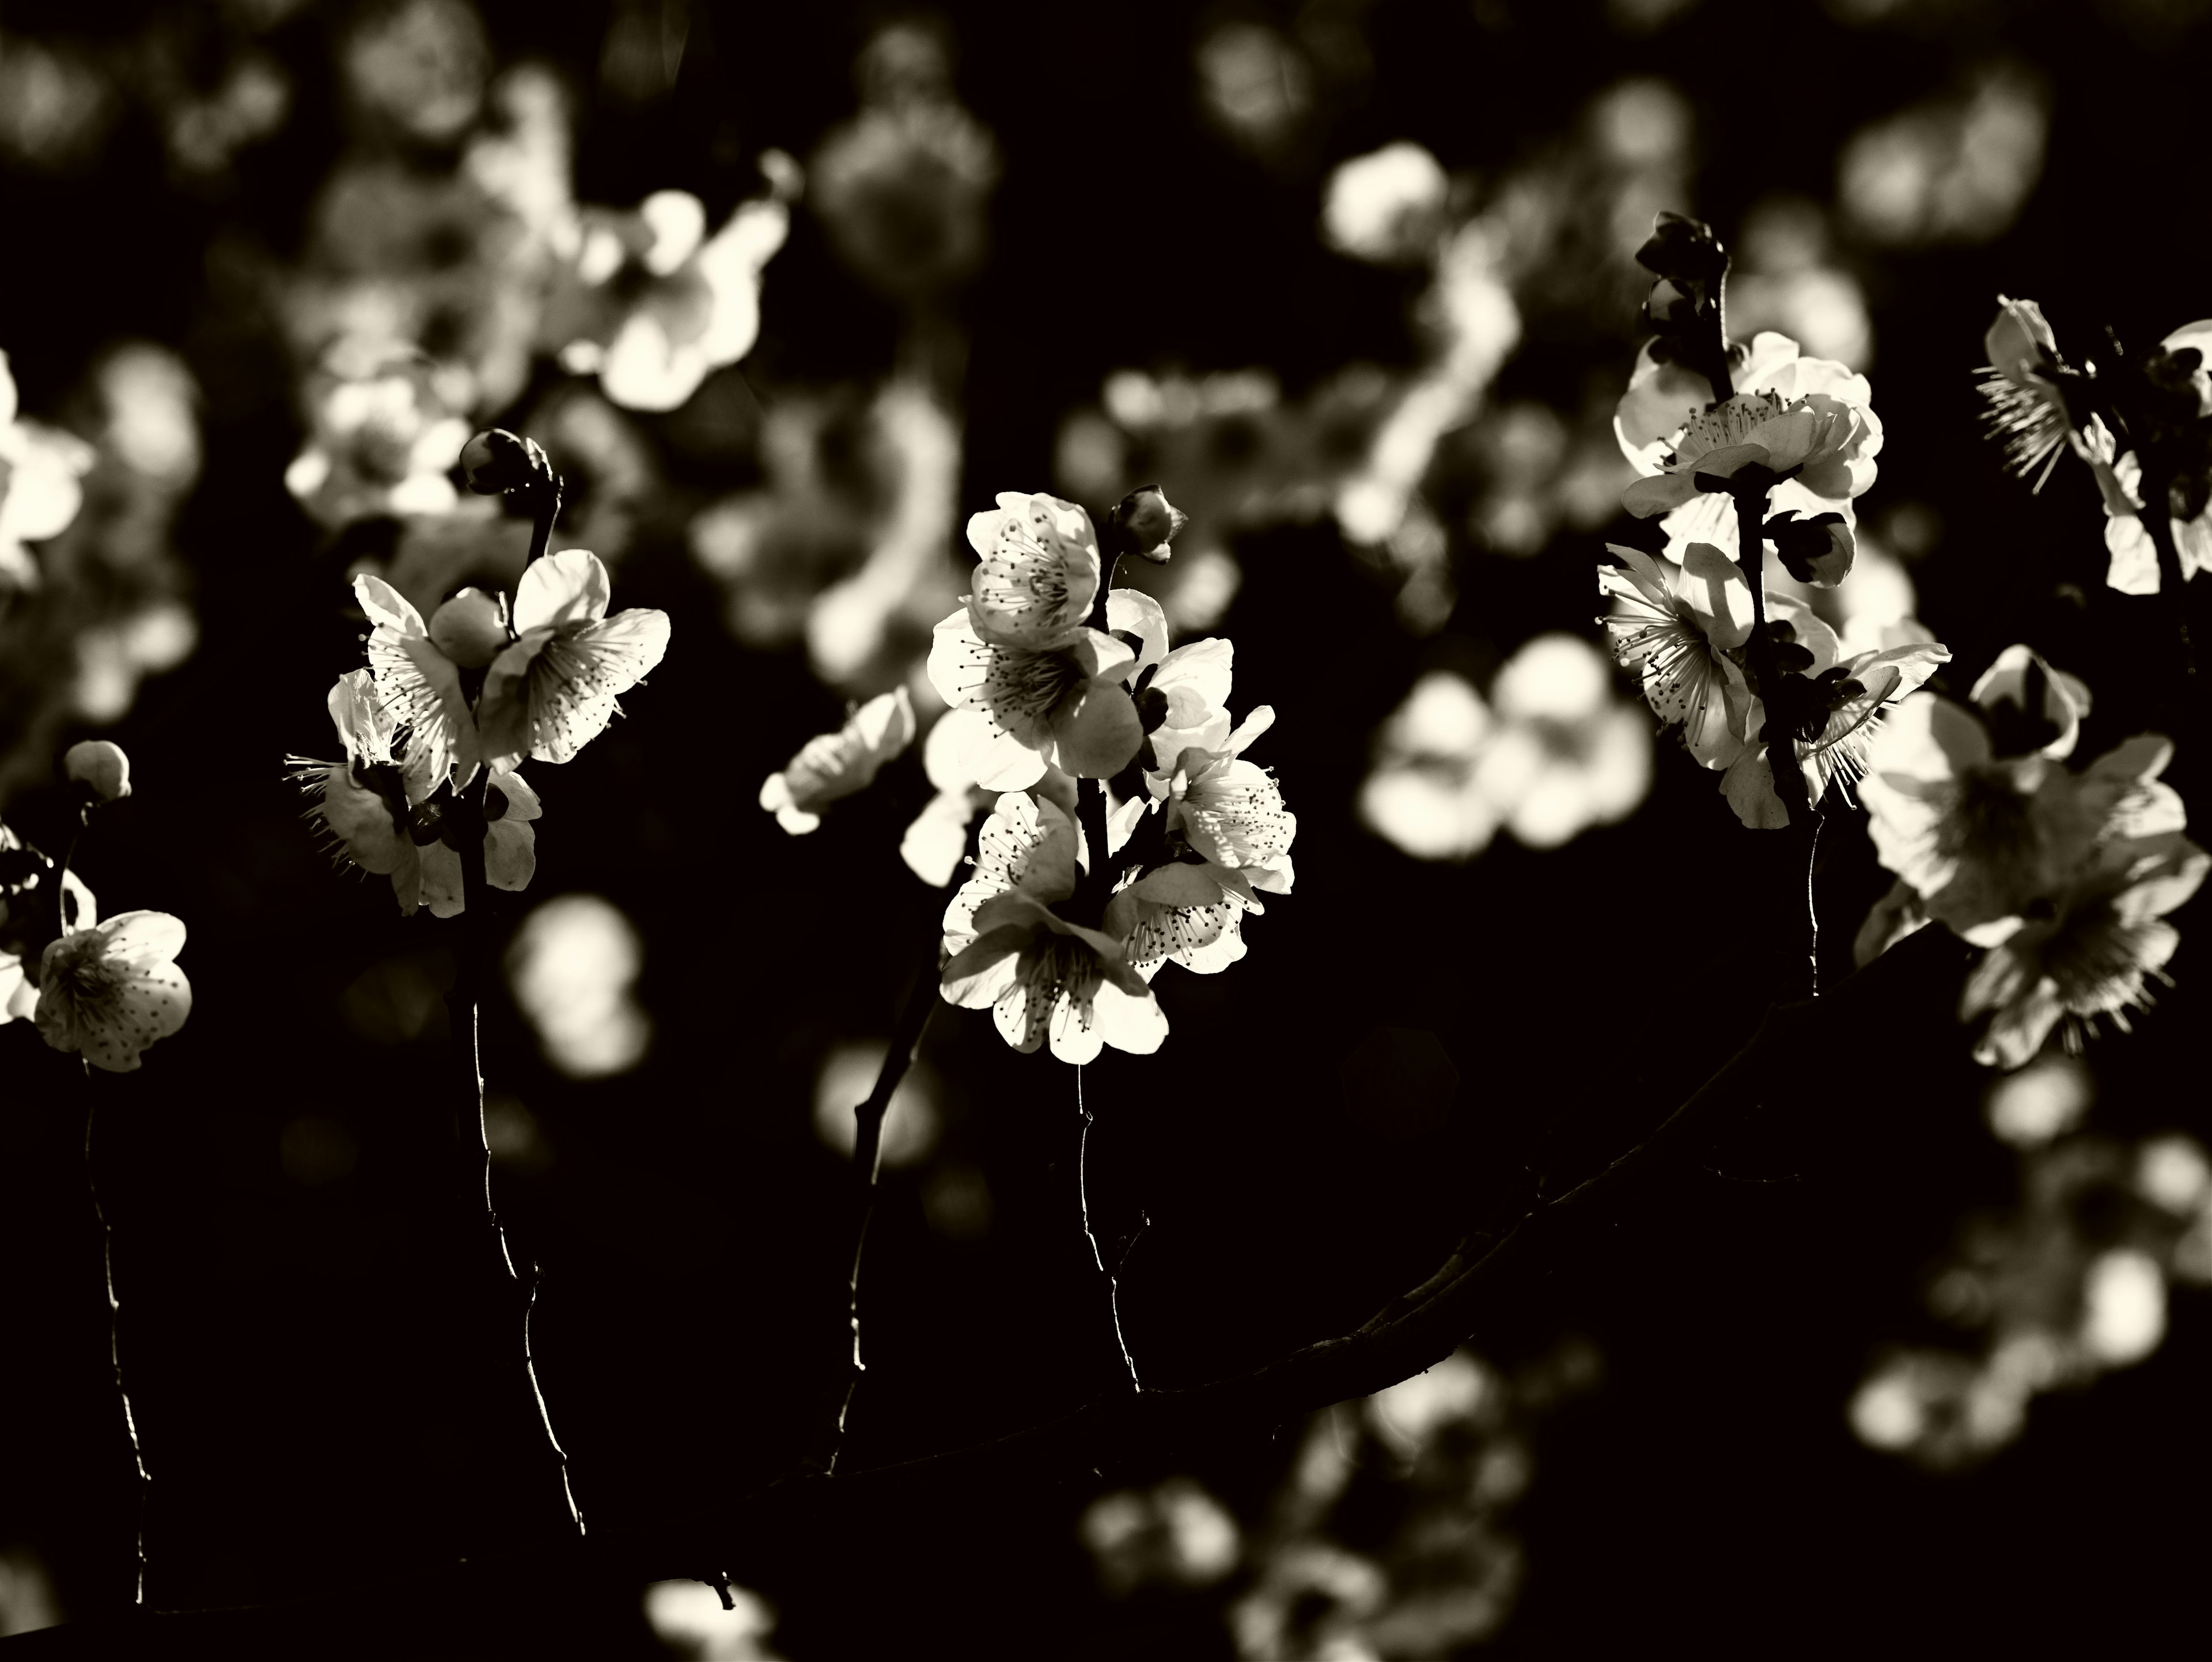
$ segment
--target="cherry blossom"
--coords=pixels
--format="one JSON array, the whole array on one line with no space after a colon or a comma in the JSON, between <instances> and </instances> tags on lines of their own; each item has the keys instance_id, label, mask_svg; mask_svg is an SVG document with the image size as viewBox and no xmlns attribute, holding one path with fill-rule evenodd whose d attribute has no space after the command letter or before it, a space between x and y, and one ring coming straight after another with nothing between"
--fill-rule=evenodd
<instances>
[{"instance_id":1,"label":"cherry blossom","mask_svg":"<svg viewBox=\"0 0 2212 1662\"><path fill-rule=\"evenodd\" d=\"M670 619L658 609L631 609L607 616L611 586L605 564L590 551L571 549L533 561L517 584L512 623L518 638L492 660L476 712L483 753L519 764L523 757L565 764L620 711L617 700L660 663L670 640Z\"/></svg>"},{"instance_id":2,"label":"cherry blossom","mask_svg":"<svg viewBox=\"0 0 2212 1662\"><path fill-rule=\"evenodd\" d=\"M169 914L136 910L64 934L46 946L40 964L36 1022L47 1044L58 1050L81 1053L88 1063L108 1072L136 1071L144 1049L181 1028L191 1008L191 990L187 978L173 961L185 941L185 925Z\"/></svg>"},{"instance_id":3,"label":"cherry blossom","mask_svg":"<svg viewBox=\"0 0 2212 1662\"><path fill-rule=\"evenodd\" d=\"M1001 794L981 834L975 872L956 894L945 913L941 996L963 1008L992 1008L1001 1037L1024 1054L1048 1043L1054 1057L1078 1064L1093 1061L1106 1044L1141 1055L1156 1051L1167 1036L1168 1020L1129 955L1127 942L1109 931L1067 922L1053 909L1076 892L1078 840L1075 824L1056 804L1020 792Z\"/></svg>"},{"instance_id":4,"label":"cherry blossom","mask_svg":"<svg viewBox=\"0 0 2212 1662\"><path fill-rule=\"evenodd\" d=\"M760 791L760 807L774 813L785 831L795 835L813 831L821 823L820 810L832 801L866 788L886 761L902 752L915 735L915 721L911 699L903 685L855 708L838 732L818 735L806 743L784 770L769 776Z\"/></svg>"}]
</instances>

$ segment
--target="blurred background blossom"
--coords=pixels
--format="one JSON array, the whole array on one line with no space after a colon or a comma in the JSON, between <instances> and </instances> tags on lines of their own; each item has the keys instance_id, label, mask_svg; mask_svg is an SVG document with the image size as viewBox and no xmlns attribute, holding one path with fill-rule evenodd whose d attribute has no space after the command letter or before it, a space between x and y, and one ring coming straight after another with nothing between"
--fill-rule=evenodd
<instances>
[{"instance_id":1,"label":"blurred background blossom","mask_svg":"<svg viewBox=\"0 0 2212 1662\"><path fill-rule=\"evenodd\" d=\"M621 0L550 12L487 0L21 6L0 23L0 813L55 847L64 745L117 737L137 784L85 858L103 904L173 907L192 927L195 1024L163 1046L164 1096L107 1129L130 1359L161 1487L149 1532L156 1602L210 1606L287 1598L343 1562L392 1584L415 1574L394 1510L437 1493L440 1411L412 1314L434 1287L421 1080L445 1064L449 943L324 868L278 776L363 630L347 579L375 571L425 613L463 585L513 587L529 523L459 488L460 439L494 424L538 438L566 480L559 545L593 549L676 632L631 721L549 776L534 893L500 918L503 990L485 1012L496 1197L542 1280L532 1338L588 1514L720 1539L730 1501L791 1466L842 1355L851 1116L887 1048L903 982L944 906L895 852L937 789L920 742L795 843L753 805L759 782L854 702L906 688L929 728L928 631L968 588L965 516L1010 488L1106 506L1150 482L1192 517L1169 563L1136 572L1180 639L1234 631L1239 705L1273 704L1305 882L1237 976L1162 981L1179 1040L1173 1087L1109 1062L1089 1075L1091 1204L1129 1249L1120 1310L1149 1378L1194 1383L1356 1324L1449 1248L1627 1147L1739 1042L1768 989L1713 922L1741 905L1729 817L1601 653L1587 575L1630 478L1611 419L1641 334L1637 248L1662 208L1712 219L1735 254L1729 321L1869 373L1889 434L1849 584L1800 594L1856 653L1938 630L1963 671L2026 639L2097 686L2095 750L2166 719L2100 594L2096 491L2080 469L2031 499L1979 444L1972 374L1995 293L2036 292L2069 338L2151 338L2209 307L2175 171L2193 152L2206 9L2136 0L2055 10L1925 0L1613 0L1061 9L1012 28L982 6L764 13L712 0ZM1422 1376L1291 1426L1136 1456L1078 1485L753 1543L728 1612L704 1582L576 1589L562 1615L605 1656L1014 1655L1387 1659L1624 1650L1662 1622L1752 1649L1820 1609L1862 1642L2133 1646L2197 1602L2169 1496L2201 1482L2212 1202L2185 955L2178 989L2130 1038L1987 1081L1962 1057L1887 1066L1872 1034L1858 1121L1717 1151L1695 1199ZM854 1458L891 1461L1053 1417L1119 1377L1071 1195L1074 1114L991 1034L937 1022L888 1119ZM20 1269L0 1414L23 1452L0 1503L0 1633L98 1612L128 1597L97 1286L82 1285L81 1129L41 1075L0 1113L0 1248ZM1888 879L1847 817L1823 837L1822 910L1842 947Z\"/></svg>"}]
</instances>

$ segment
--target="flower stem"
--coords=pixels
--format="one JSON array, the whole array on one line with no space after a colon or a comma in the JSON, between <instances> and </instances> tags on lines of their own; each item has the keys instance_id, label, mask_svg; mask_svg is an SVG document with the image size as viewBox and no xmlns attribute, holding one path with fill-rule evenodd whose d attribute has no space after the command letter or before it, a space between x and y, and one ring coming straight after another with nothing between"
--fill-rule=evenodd
<instances>
[{"instance_id":1,"label":"flower stem","mask_svg":"<svg viewBox=\"0 0 2212 1662\"><path fill-rule=\"evenodd\" d=\"M1763 486L1739 490L1734 496L1739 526L1739 565L1751 592L1754 618L1746 648L1765 717L1758 740L1765 746L1775 792L1788 818L1788 836L1802 847L1808 923L1804 957L1808 995L1818 996L1818 923L1813 893L1812 868L1820 825L1796 752L1796 725L1784 696L1785 679L1768 626L1764 594L1764 527L1768 493Z\"/></svg>"},{"instance_id":2,"label":"flower stem","mask_svg":"<svg viewBox=\"0 0 2212 1662\"><path fill-rule=\"evenodd\" d=\"M135 1549L136 1571L134 1604L143 1604L146 1562L144 1525L151 1479L146 1464L119 1358L119 1308L112 1269L112 1233L99 1196L93 1158L94 1104L88 1102L85 1119L84 1158L87 1186L102 1234L104 1273L108 1311L111 1367L131 1450L137 1482L138 1506ZM92 1072L88 1062L85 1071L88 1081Z\"/></svg>"},{"instance_id":3,"label":"flower stem","mask_svg":"<svg viewBox=\"0 0 2212 1662\"><path fill-rule=\"evenodd\" d=\"M549 549L551 533L562 502L563 482L560 475L549 470L548 474L532 484L532 533L525 568L545 555Z\"/></svg>"},{"instance_id":4,"label":"flower stem","mask_svg":"<svg viewBox=\"0 0 2212 1662\"><path fill-rule=\"evenodd\" d=\"M856 1135L852 1163L857 1214L848 1286L848 1315L851 1345L847 1383L830 1440L826 1470L835 1475L854 1398L866 1368L861 1352L860 1290L863 1257L878 1190L882 1129L890 1100L912 1063L929 1022L941 1003L936 971L942 935L933 929L928 938L927 952L907 989L890 1043L869 1096L855 1107Z\"/></svg>"},{"instance_id":5,"label":"flower stem","mask_svg":"<svg viewBox=\"0 0 2212 1662\"><path fill-rule=\"evenodd\" d=\"M537 1374L531 1342L531 1323L537 1288L537 1268L532 1263L528 1285L523 1286L492 1199L489 1153L484 1123L484 1082L482 1072L479 1010L490 959L489 889L482 836L462 838L463 901L454 983L447 996L449 1020L462 1068L461 1089L456 1093L453 1125L462 1217L472 1235L487 1227L507 1287L522 1287L521 1330L523 1370L545 1445L553 1456L568 1523L580 1537L586 1528L569 1483L566 1455L555 1434ZM472 1311L464 1319L472 1330L477 1326Z\"/></svg>"},{"instance_id":6,"label":"flower stem","mask_svg":"<svg viewBox=\"0 0 2212 1662\"><path fill-rule=\"evenodd\" d=\"M2171 595L2172 610L2177 626L2183 677L2193 719L2197 714L2197 675L2187 612L2188 592L2170 514L2172 475L2170 470L2147 460L2139 485L2145 505L2141 514L2142 522L2153 544L2156 554L2161 598Z\"/></svg>"},{"instance_id":7,"label":"flower stem","mask_svg":"<svg viewBox=\"0 0 2212 1662\"><path fill-rule=\"evenodd\" d=\"M1132 1389L1139 1391L1143 1389L1121 1324L1118 1306L1118 1272L1127 1253L1118 1254L1115 1266L1109 1269L1091 1222L1087 1195L1087 1146L1094 1113L1084 1097L1082 1064L1076 1065L1075 1070L1079 1122L1077 1167L1079 1209L1081 1226L1097 1270L1107 1279L1109 1312L1115 1342Z\"/></svg>"}]
</instances>

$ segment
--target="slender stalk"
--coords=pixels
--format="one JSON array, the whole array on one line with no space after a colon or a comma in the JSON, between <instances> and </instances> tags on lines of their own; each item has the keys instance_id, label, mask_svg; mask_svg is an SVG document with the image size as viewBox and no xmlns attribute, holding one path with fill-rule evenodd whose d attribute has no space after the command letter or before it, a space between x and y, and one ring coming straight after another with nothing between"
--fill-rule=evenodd
<instances>
[{"instance_id":1,"label":"slender stalk","mask_svg":"<svg viewBox=\"0 0 2212 1662\"><path fill-rule=\"evenodd\" d=\"M119 1307L112 1268L112 1232L100 1201L95 1178L93 1153L94 1105L88 1101L85 1115L84 1162L87 1187L103 1239L103 1265L108 1310L111 1367L131 1450L137 1482L138 1505L135 1548L136 1572L134 1603L143 1605L147 1562L144 1542L144 1525L151 1483L119 1358ZM88 1062L85 1065L88 1080L91 1073Z\"/></svg>"},{"instance_id":2,"label":"slender stalk","mask_svg":"<svg viewBox=\"0 0 2212 1662\"><path fill-rule=\"evenodd\" d=\"M1127 1251L1118 1254L1114 1267L1109 1268L1091 1225L1088 1206L1087 1162L1088 1139L1094 1115L1083 1091L1083 1066L1079 1063L1075 1068L1079 1124L1077 1168L1079 1208L1081 1227L1098 1272L1106 1278L1109 1294L1109 1315L1118 1350L1133 1390L1142 1391L1137 1370L1121 1324L1118 1308L1118 1272Z\"/></svg>"},{"instance_id":3,"label":"slender stalk","mask_svg":"<svg viewBox=\"0 0 2212 1662\"><path fill-rule=\"evenodd\" d=\"M488 1227L508 1285L522 1286L521 1333L523 1369L546 1446L553 1456L569 1522L580 1537L586 1530L569 1482L567 1457L551 1426L549 1411L537 1375L530 1332L538 1277L533 1263L527 1285L523 1284L492 1200L489 1153L484 1123L484 1082L482 1071L479 1009L489 959L489 894L482 837L468 836L460 850L464 898L453 987L447 995L449 1018L463 1072L462 1088L455 1093L454 1137L463 1217L480 1212L479 1224Z\"/></svg>"},{"instance_id":4,"label":"slender stalk","mask_svg":"<svg viewBox=\"0 0 2212 1662\"><path fill-rule=\"evenodd\" d=\"M852 1164L857 1217L848 1286L848 1318L852 1342L846 1387L836 1421L825 1469L835 1475L857 1390L866 1369L861 1348L860 1290L864 1253L878 1190L882 1129L890 1100L914 1061L929 1022L941 1003L936 972L941 936L933 929L926 953L907 989L890 1046L868 1097L855 1107L856 1135Z\"/></svg>"},{"instance_id":5,"label":"slender stalk","mask_svg":"<svg viewBox=\"0 0 2212 1662\"><path fill-rule=\"evenodd\" d=\"M2170 470L2147 463L2140 483L2144 504L2140 518L2156 552L2161 599L2169 598L2177 629L2184 680L2191 697L2192 718L2199 687L2187 611L2187 590L2170 514L2172 478Z\"/></svg>"},{"instance_id":6,"label":"slender stalk","mask_svg":"<svg viewBox=\"0 0 2212 1662\"><path fill-rule=\"evenodd\" d=\"M526 562L526 567L548 552L552 528L562 505L564 484L559 475L550 471L545 477L532 483L532 489L533 512L532 534Z\"/></svg>"},{"instance_id":7,"label":"slender stalk","mask_svg":"<svg viewBox=\"0 0 2212 1662\"><path fill-rule=\"evenodd\" d=\"M1745 489L1734 494L1739 527L1739 565L1752 594L1754 620L1746 647L1753 674L1758 684L1765 717L1759 739L1765 745L1774 789L1788 817L1787 835L1803 847L1808 922L1805 956L1808 995L1818 996L1818 922L1813 892L1812 868L1820 825L1796 752L1796 733L1783 693L1785 681L1767 621L1764 593L1764 530L1766 490Z\"/></svg>"}]
</instances>

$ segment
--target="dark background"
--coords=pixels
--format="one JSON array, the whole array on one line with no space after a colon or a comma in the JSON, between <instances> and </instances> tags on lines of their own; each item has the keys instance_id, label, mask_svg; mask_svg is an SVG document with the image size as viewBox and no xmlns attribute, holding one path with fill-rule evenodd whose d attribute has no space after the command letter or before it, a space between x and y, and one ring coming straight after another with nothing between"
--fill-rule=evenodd
<instances>
[{"instance_id":1,"label":"dark background","mask_svg":"<svg viewBox=\"0 0 2212 1662\"><path fill-rule=\"evenodd\" d=\"M436 1315L452 1056L434 1005L409 1025L361 1016L362 977L394 961L427 986L448 975L445 928L331 877L280 776L280 758L327 746L328 679L356 661L336 546L292 504L295 365L210 250L242 235L283 261L347 139L329 79L348 12L309 8L261 37L295 77L281 135L243 153L222 190L177 189L135 106L76 174L0 174L0 334L26 411L63 409L82 363L118 338L167 343L204 388L205 467L173 534L200 630L197 651L109 730L132 754L137 791L82 868L108 912L152 905L185 918L191 1023L143 1072L84 1081L27 1026L0 1032L1 1533L44 1560L64 1614L95 1618L129 1600L131 1475L107 1382L82 1105L96 1107L125 1363L155 1479L146 1543L162 1607L320 1599L392 1616L451 1551L455 1495L483 1410L454 1390ZM1005 161L990 213L1000 256L953 303L970 339L961 511L1046 486L1060 420L1121 367L1267 365L1288 398L1354 358L1412 362L1416 281L1328 252L1314 231L1321 183L1335 161L1411 137L1480 190L1561 140L1591 93L1629 74L1663 76L1696 113L1694 210L1726 230L1762 197L1836 192L1836 154L1865 122L1956 84L1971 64L2025 64L2046 90L2049 157L2016 222L1974 246L1844 243L1878 344L1871 374L1889 435L1869 511L1934 506L1940 544L1914 568L1920 612L1954 651L1955 693L2000 647L2028 638L2098 693L2086 756L2159 719L2163 685L2130 671L2165 636L2101 587L2100 514L2085 472L2063 468L2039 497L2001 475L1978 435L1970 371L1999 290L2031 294L2094 356L2101 325L2145 341L2206 310L2201 157L2203 7L1937 3L1852 20L1806 6L1706 0L1646 32L1583 5L1398 3L1341 8L1372 60L1365 83L1329 82L1296 143L1263 161L1222 141L1194 94L1193 45L1225 12L946 5L959 88ZM835 724L802 652L761 653L719 627L721 597L665 533L629 549L616 604L659 606L675 643L624 721L564 769L540 768L539 873L501 926L554 893L607 897L646 947L639 994L656 1039L619 1077L579 1081L542 1060L517 1013L495 998L483 1020L494 1089L526 1104L546 1157L501 1165L496 1195L518 1251L544 1267L533 1330L579 1500L616 1571L541 1597L605 1628L580 1653L653 1653L634 1607L648 1577L724 1566L781 1614L777 1650L792 1657L1233 1653L1203 1602L1116 1604L1100 1592L1073 1534L1103 1488L1192 1470L1231 1504L1256 1506L1281 1479L1296 1438L1260 1425L1152 1467L764 1531L728 1506L805 1451L834 1396L848 1227L841 1160L816 1139L814 1071L831 1044L886 1032L941 899L892 853L919 769L904 763L817 834L787 839L753 803L759 782L809 734ZM1421 1277L1468 1225L1505 1218L1632 1142L1755 1025L1765 977L1741 944L1767 902L1741 833L1714 792L1665 748L1644 809L1556 852L1502 839L1463 867L1409 860L1356 823L1370 732L1436 664L1490 667L1546 629L1587 630L1598 538L1563 531L1538 557L1487 554L1456 529L1461 600L1443 633L1410 641L1389 587L1320 523L1237 540L1239 708L1272 703L1267 759L1299 815L1301 884L1247 930L1251 953L1225 976L1158 984L1176 1032L1159 1056L1087 1069L1094 1208L1116 1228L1151 1219L1123 1281L1127 1330L1149 1383L1194 1382L1347 1330ZM2024 1438L1960 1473L1927 1472L1854 1440L1843 1404L1886 1343L1927 1337L1917 1285L1956 1219L2004 1205L2018 1157L1990 1138L1964 1051L1902 1049L1869 1032L1768 1103L1794 1129L1669 1191L1593 1268L1549 1282L1473 1344L1510 1367L1577 1335L1602 1357L1602 1384L1536 1429L1534 1477L1514 1525L1527 1579L1496 1653L2145 1646L2194 1622L2207 1481L2203 1293L2178 1289L2166 1345L2144 1365L2038 1399ZM994 1204L973 1239L924 1220L927 1166L887 1174L866 1282L867 1349L848 1460L904 1457L1033 1423L1109 1384L1117 1366L1073 1207L1073 1081L1057 1062L1011 1053L981 1015L943 1013L924 1056L939 1080L943 1151L981 1172ZM623 109L592 94L602 9L481 5L496 62L549 60L577 88L576 194L605 203L681 186L711 219L758 188L753 158L775 145L803 158L854 107L851 65L890 13L700 6L672 94ZM768 272L753 391L880 375L899 338L894 308L800 215ZM2192 1034L2200 997L2186 941L2179 984L2133 1037L2099 1044L2096 1129L2109 1136L2207 1128ZM1636 342L1632 277L1578 316L1525 306L1500 391L1573 409L1587 366L1624 378ZM9 33L120 53L179 16L152 7L11 4ZM1834 826L1822 880L1830 971L1885 876L1855 825ZM307 1184L280 1160L283 1128L312 1111L342 1124L358 1161L341 1180ZM663 447L678 489L743 483L748 465ZM1393 1033L1434 1034L1456 1073L1447 1111ZM50 848L58 796L24 784L3 806ZM698 1557L641 1563L637 1543L696 1539Z\"/></svg>"}]
</instances>

